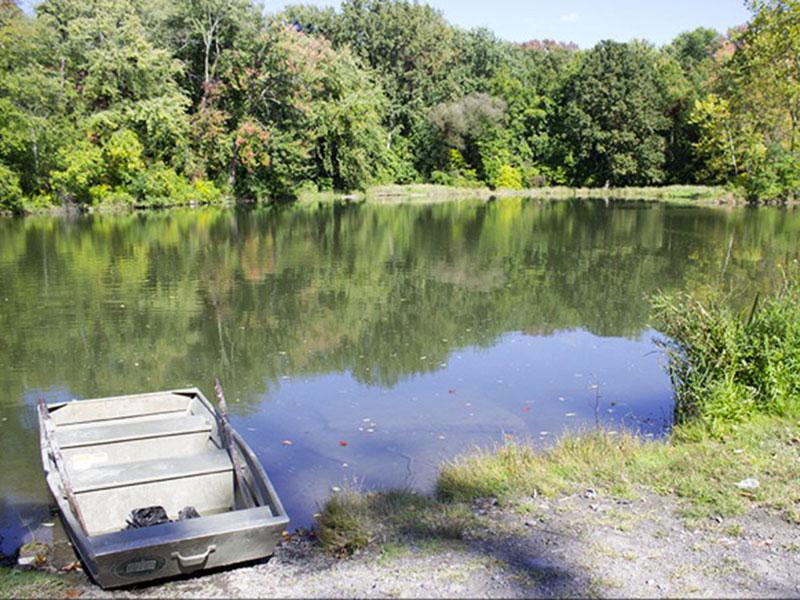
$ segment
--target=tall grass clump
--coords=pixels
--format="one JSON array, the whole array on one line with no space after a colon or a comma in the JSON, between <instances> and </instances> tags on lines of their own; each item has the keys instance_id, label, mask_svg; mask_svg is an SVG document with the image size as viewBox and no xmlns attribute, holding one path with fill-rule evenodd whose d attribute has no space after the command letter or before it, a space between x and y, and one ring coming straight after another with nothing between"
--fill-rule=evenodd
<instances>
[{"instance_id":1,"label":"tall grass clump","mask_svg":"<svg viewBox=\"0 0 800 600\"><path fill-rule=\"evenodd\" d=\"M540 451L528 443L510 442L493 449L478 449L446 463L441 470L436 482L436 496L443 501L468 502L478 498L492 497L504 501L520 496L556 496L573 491L587 485L601 486L620 496L627 496L630 490L625 472L640 453L643 441L629 432L615 435L599 429L564 434L553 447Z\"/></svg>"},{"instance_id":2,"label":"tall grass clump","mask_svg":"<svg viewBox=\"0 0 800 600\"><path fill-rule=\"evenodd\" d=\"M678 425L698 421L717 433L726 430L731 424L744 421L756 414L785 416L800 414L800 281L796 276L786 280L780 290L767 300L761 302L758 296L747 310L735 311L718 292L705 301L690 294L659 294L653 300L654 325L665 337L658 341L667 354L667 368L675 394L675 420Z\"/></svg>"},{"instance_id":3,"label":"tall grass clump","mask_svg":"<svg viewBox=\"0 0 800 600\"><path fill-rule=\"evenodd\" d=\"M342 557L351 555L375 543L406 541L415 542L427 540L460 540L464 534L474 523L474 515L464 506L438 503L434 498L407 490L398 489L379 492L368 492L356 490L346 490L330 497L323 507L318 518L316 533L322 547L332 555Z\"/></svg>"}]
</instances>

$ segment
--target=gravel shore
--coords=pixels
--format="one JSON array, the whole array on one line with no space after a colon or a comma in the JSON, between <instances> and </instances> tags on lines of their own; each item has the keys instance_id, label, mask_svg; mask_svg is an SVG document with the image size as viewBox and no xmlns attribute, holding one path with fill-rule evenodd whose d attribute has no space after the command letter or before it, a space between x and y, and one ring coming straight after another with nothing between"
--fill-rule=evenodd
<instances>
[{"instance_id":1,"label":"gravel shore","mask_svg":"<svg viewBox=\"0 0 800 600\"><path fill-rule=\"evenodd\" d=\"M300 533L281 544L271 561L135 589L104 591L82 578L66 595L70 597L101 598L429 597L800 597L800 527L760 509L734 519L711 519L689 525L681 516L674 498L646 495L633 502L603 498L591 491L558 500L527 499L502 508L490 499L474 504L478 524L459 540L414 537L389 541L343 560L326 555L310 535Z\"/></svg>"}]
</instances>

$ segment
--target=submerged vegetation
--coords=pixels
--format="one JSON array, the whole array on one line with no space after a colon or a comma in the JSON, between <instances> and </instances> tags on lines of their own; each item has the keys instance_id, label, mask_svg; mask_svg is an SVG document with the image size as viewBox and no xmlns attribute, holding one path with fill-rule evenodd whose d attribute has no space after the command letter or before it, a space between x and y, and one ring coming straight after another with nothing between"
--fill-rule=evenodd
<instances>
[{"instance_id":1,"label":"submerged vegetation","mask_svg":"<svg viewBox=\"0 0 800 600\"><path fill-rule=\"evenodd\" d=\"M500 189L698 184L734 186L750 199L785 200L796 197L800 183L797 56L800 43L800 4L795 0L752 0L752 21L725 34L702 28L682 34L661 49L641 40L627 43L604 41L589 50L550 41L507 43L485 29L467 31L451 25L432 7L404 0L345 0L339 10L300 5L267 16L253 0L43 0L27 15L11 0L0 0L0 211L23 211L62 205L155 206L217 202L227 196L245 200L292 197L309 192L364 189L371 185L420 183Z\"/></svg>"},{"instance_id":2,"label":"submerged vegetation","mask_svg":"<svg viewBox=\"0 0 800 600\"><path fill-rule=\"evenodd\" d=\"M790 523L800 524L800 481L796 473L800 456L800 400L798 279L793 277L773 296L743 313L733 312L717 294L706 300L691 296L657 296L654 302L655 319L671 339L664 343L676 396L676 425L667 440L646 441L634 433L597 430L565 433L551 448L541 451L526 443L511 440L498 448L474 451L443 465L437 481L435 498L417 501L422 514L459 515L480 499L493 498L502 504L533 496L557 497L593 489L593 493L626 500L648 491L678 497L685 518L693 520L742 514L755 505L777 511ZM334 553L348 553L375 541L386 520L369 509L384 502L382 494L361 495L350 493L331 498L320 517L320 541ZM448 529L454 538L460 522L451 518ZM755 478L755 485L740 485Z\"/></svg>"}]
</instances>

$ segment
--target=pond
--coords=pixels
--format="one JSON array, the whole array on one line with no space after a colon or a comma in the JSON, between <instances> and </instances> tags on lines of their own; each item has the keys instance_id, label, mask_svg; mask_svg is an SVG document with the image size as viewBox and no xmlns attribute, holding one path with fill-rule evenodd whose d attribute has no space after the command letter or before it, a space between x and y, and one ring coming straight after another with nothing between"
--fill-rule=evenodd
<instances>
[{"instance_id":1,"label":"pond","mask_svg":"<svg viewBox=\"0 0 800 600\"><path fill-rule=\"evenodd\" d=\"M429 490L441 462L475 446L491 446L511 437L545 445L568 427L629 427L655 437L670 427L672 392L648 322L648 297L658 289L700 291L721 283L744 305L759 291L775 285L781 266L799 258L800 214L794 211L678 207L640 202L548 201L510 198L487 203L472 201L414 205L302 206L240 210L214 208L138 214L0 220L0 515L1 551L10 554L38 523L49 518L40 461L34 406L40 396L49 401L123 394L196 385L212 398L215 374L224 382L235 425L262 459L296 526L307 526L333 486L386 487L403 485Z\"/></svg>"}]
</instances>

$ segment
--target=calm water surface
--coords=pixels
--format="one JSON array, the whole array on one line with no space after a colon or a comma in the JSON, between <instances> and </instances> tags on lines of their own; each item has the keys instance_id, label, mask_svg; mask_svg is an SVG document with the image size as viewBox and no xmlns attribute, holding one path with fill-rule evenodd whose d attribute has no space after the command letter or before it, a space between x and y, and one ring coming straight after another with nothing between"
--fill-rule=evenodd
<instances>
[{"instance_id":1,"label":"calm water surface","mask_svg":"<svg viewBox=\"0 0 800 600\"><path fill-rule=\"evenodd\" d=\"M648 296L657 289L700 291L720 282L742 303L774 284L782 266L799 258L800 215L793 211L689 208L596 201L551 202L506 198L492 203L265 209L246 211L211 209L117 216L0 220L0 532L3 552L9 553L48 515L34 411L35 401L83 398L198 385L211 397L213 376L222 377L236 425L265 464L297 527L307 524L332 487L356 482L366 488L409 485L429 489L439 463L471 447L491 445L511 436L545 444L567 427L626 426L656 437L668 427L673 401L648 322Z\"/></svg>"}]
</instances>

